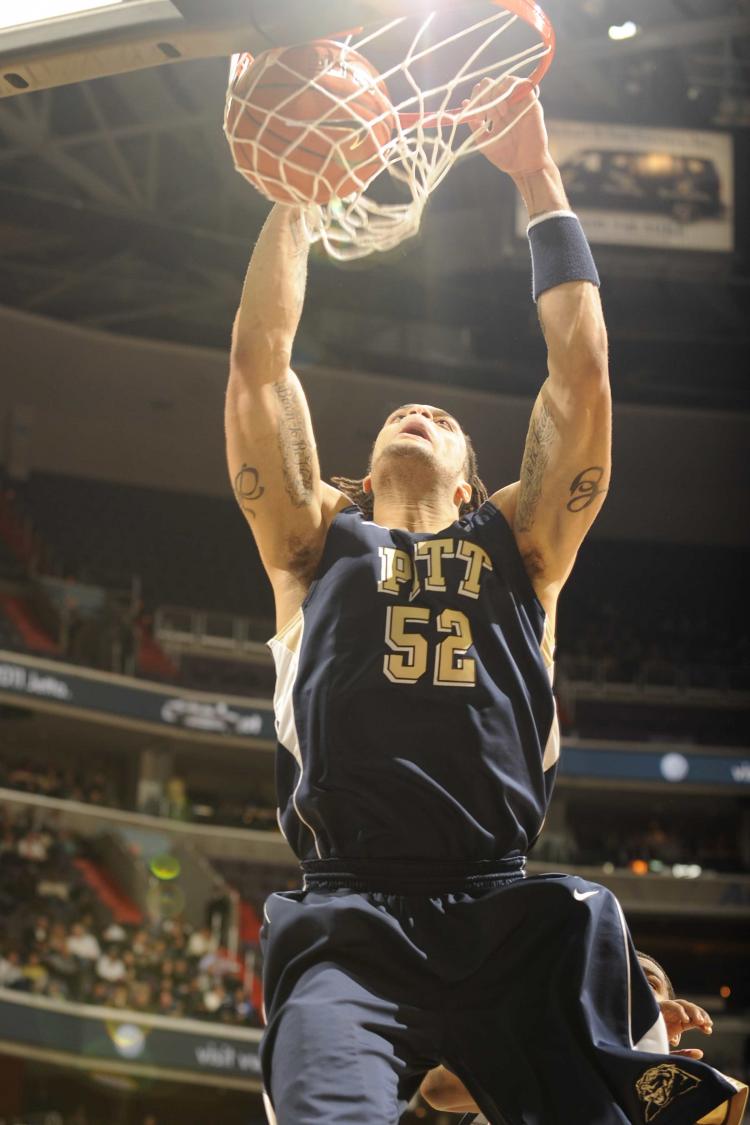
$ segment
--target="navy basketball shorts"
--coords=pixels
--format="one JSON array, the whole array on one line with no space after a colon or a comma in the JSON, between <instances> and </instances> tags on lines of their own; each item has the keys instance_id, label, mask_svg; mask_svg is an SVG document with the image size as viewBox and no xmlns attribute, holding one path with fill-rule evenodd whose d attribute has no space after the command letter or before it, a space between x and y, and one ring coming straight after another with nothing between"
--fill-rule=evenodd
<instances>
[{"instance_id":1,"label":"navy basketball shorts","mask_svg":"<svg viewBox=\"0 0 750 1125\"><path fill-rule=\"evenodd\" d=\"M549 875L526 878L500 878L488 889L442 894L391 894L307 879L305 891L274 894L267 900L263 936L267 1026L260 1052L270 1121L290 1125L395 1125L426 1071L441 1062L462 1079L491 1125L690 1125L734 1093L730 1083L704 1063L669 1054L665 1027L650 989L640 969L619 903L607 889L573 876Z\"/></svg>"}]
</instances>

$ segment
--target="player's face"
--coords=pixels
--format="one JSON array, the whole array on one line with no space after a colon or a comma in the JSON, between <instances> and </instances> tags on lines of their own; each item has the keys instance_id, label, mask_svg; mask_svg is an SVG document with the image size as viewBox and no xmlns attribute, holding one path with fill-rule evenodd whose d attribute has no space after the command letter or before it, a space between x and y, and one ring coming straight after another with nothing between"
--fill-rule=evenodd
<instances>
[{"instance_id":1,"label":"player's face","mask_svg":"<svg viewBox=\"0 0 750 1125\"><path fill-rule=\"evenodd\" d=\"M659 966L646 957L638 957L639 963L653 992L656 999L660 1003L669 999L669 993L667 983L663 972Z\"/></svg>"},{"instance_id":2,"label":"player's face","mask_svg":"<svg viewBox=\"0 0 750 1125\"><path fill-rule=\"evenodd\" d=\"M460 426L452 416L439 408L422 404L408 404L394 411L387 419L376 440L372 456L372 464L374 469L382 457L387 456L414 458L433 463L448 474L463 477L467 454L466 442Z\"/></svg>"}]
</instances>

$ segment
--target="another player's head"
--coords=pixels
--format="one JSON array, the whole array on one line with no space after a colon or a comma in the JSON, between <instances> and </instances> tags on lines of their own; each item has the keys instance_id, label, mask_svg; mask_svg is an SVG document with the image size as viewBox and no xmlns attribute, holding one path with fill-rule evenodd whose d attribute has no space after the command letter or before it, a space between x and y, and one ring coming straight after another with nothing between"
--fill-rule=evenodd
<instances>
[{"instance_id":1,"label":"another player's head","mask_svg":"<svg viewBox=\"0 0 750 1125\"><path fill-rule=\"evenodd\" d=\"M375 494L387 488L406 483L422 491L442 491L461 515L478 508L487 498L487 490L478 475L476 455L469 437L452 416L440 408L417 404L408 404L394 411L386 420L377 437L371 453L368 475L360 481L336 476L332 481L357 504L368 518L373 516Z\"/></svg>"},{"instance_id":2,"label":"another player's head","mask_svg":"<svg viewBox=\"0 0 750 1125\"><path fill-rule=\"evenodd\" d=\"M653 957L640 951L636 951L638 960L640 965L657 1001L675 1000L675 992L670 979L661 965Z\"/></svg>"}]
</instances>

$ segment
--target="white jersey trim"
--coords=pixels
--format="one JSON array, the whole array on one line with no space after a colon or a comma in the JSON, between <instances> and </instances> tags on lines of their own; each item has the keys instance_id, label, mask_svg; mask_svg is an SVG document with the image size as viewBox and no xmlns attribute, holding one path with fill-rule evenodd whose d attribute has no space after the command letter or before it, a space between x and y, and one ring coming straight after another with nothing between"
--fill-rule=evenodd
<instances>
[{"instance_id":1,"label":"white jersey trim","mask_svg":"<svg viewBox=\"0 0 750 1125\"><path fill-rule=\"evenodd\" d=\"M293 756L299 768L299 777L292 796L292 804L299 820L312 834L318 858L322 856L315 831L302 815L297 804L297 794L304 776L304 766L295 719L293 694L296 681L304 631L304 617L301 607L288 623L267 643L273 655L276 671L276 683L273 701L276 733L279 744ZM281 826L281 817L276 816Z\"/></svg>"},{"instance_id":2,"label":"white jersey trim","mask_svg":"<svg viewBox=\"0 0 750 1125\"><path fill-rule=\"evenodd\" d=\"M668 1035L664 1018L660 1012L654 1024L634 1046L635 1050L651 1053L656 1053L665 1055L670 1053L670 1048L668 1040Z\"/></svg>"},{"instance_id":3,"label":"white jersey trim","mask_svg":"<svg viewBox=\"0 0 750 1125\"><path fill-rule=\"evenodd\" d=\"M262 1093L263 1101L267 1119L269 1125L277 1125L277 1120L268 1094L264 1089Z\"/></svg>"},{"instance_id":4,"label":"white jersey trim","mask_svg":"<svg viewBox=\"0 0 750 1125\"><path fill-rule=\"evenodd\" d=\"M545 772L558 762L560 757L561 739L556 700L553 695L554 713L543 756L543 771ZM548 672L551 686L554 682L554 658L555 640L549 616L545 616L544 631L540 647L543 660Z\"/></svg>"}]
</instances>

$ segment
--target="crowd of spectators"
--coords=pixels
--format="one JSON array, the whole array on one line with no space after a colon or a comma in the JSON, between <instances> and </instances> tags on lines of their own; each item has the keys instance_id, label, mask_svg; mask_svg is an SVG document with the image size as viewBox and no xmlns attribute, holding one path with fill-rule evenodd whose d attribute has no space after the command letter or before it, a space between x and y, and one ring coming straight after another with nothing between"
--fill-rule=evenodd
<instances>
[{"instance_id":1,"label":"crowd of spectators","mask_svg":"<svg viewBox=\"0 0 750 1125\"><path fill-rule=\"evenodd\" d=\"M590 805L574 805L569 811L567 826L563 832L545 831L532 854L532 858L578 866L611 864L618 868L633 868L639 873L667 871L677 865L698 865L703 872L742 873L750 871L750 858L742 853L740 824L726 816L722 823L717 819L675 810L664 816L602 808L594 811Z\"/></svg>"},{"instance_id":2,"label":"crowd of spectators","mask_svg":"<svg viewBox=\"0 0 750 1125\"><path fill-rule=\"evenodd\" d=\"M108 807L120 807L111 779L103 769L93 768L76 770L70 767L59 768L49 764L42 765L27 759L8 761L0 759L0 788L8 788L31 794L83 802Z\"/></svg>"},{"instance_id":3,"label":"crowd of spectators","mask_svg":"<svg viewBox=\"0 0 750 1125\"><path fill-rule=\"evenodd\" d=\"M750 690L750 636L731 636L728 629L714 629L706 622L697 622L688 616L655 618L609 602L594 615L583 614L559 633L559 669L570 679L588 680L686 688L709 688Z\"/></svg>"},{"instance_id":4,"label":"crowd of spectators","mask_svg":"<svg viewBox=\"0 0 750 1125\"><path fill-rule=\"evenodd\" d=\"M167 781L161 796L151 799L142 807L124 802L112 773L99 764L77 768L59 767L25 758L7 759L0 757L0 787L43 796L75 801L110 808L125 808L177 821L239 827L256 830L275 830L277 826L275 807L237 797L215 796L192 793L184 778L175 775Z\"/></svg>"},{"instance_id":5,"label":"crowd of spectators","mask_svg":"<svg viewBox=\"0 0 750 1125\"><path fill-rule=\"evenodd\" d=\"M256 549L230 501L35 472L27 483L7 482L4 494L8 511L32 523L67 577L40 580L48 603L57 605L56 638L72 660L131 673L135 668L137 639L149 616L138 598L123 599L122 592L139 575L149 614L165 603L230 614L252 614L259 619L272 618L270 593ZM585 544L561 600L558 621L559 659L572 679L599 678L621 682L750 690L750 636L735 603L748 557L740 550L702 545L590 540ZM192 686L250 694L270 691L271 667L193 654L181 657L185 682ZM190 540L189 552L174 551L174 543ZM199 542L193 539L192 529L198 524L205 530ZM219 559L210 546L218 541L226 545Z\"/></svg>"},{"instance_id":6,"label":"crowd of spectators","mask_svg":"<svg viewBox=\"0 0 750 1125\"><path fill-rule=\"evenodd\" d=\"M539 846L542 851L551 849L550 859L583 864L611 862L618 866L626 866L636 859L656 860L665 864L701 862L705 869L729 872L747 870L738 848L738 834L727 823L703 822L677 813L665 819L629 814L624 822L614 813L603 822L589 811L574 819L563 840L554 839L548 831ZM11 765L0 760L0 786L32 793L80 801L105 807L125 807L117 798L114 784L103 769L62 769L22 760ZM222 798L208 802L206 798L192 799L183 779L174 775L165 786L163 797L152 806L136 810L188 823L211 823L270 831L278 829L275 808L238 799Z\"/></svg>"},{"instance_id":7,"label":"crowd of spectators","mask_svg":"<svg viewBox=\"0 0 750 1125\"><path fill-rule=\"evenodd\" d=\"M744 615L735 613L736 591L740 589L746 562L742 552L696 546L686 547L668 544L606 543L593 541L585 545L561 599L558 618L558 647L561 667L571 679L602 679L615 682L702 688L729 688L750 691L750 635Z\"/></svg>"},{"instance_id":8,"label":"crowd of spectators","mask_svg":"<svg viewBox=\"0 0 750 1125\"><path fill-rule=\"evenodd\" d=\"M186 1016L248 1026L260 1025L252 974L247 978L242 964L219 947L210 927L192 929L179 917L163 917L137 925L123 926L111 919L77 870L74 860L88 849L87 842L60 828L6 812L0 813L0 986L51 998L173 1016Z\"/></svg>"}]
</instances>

